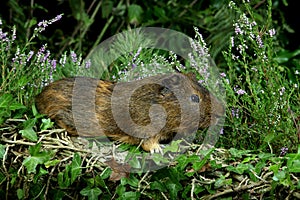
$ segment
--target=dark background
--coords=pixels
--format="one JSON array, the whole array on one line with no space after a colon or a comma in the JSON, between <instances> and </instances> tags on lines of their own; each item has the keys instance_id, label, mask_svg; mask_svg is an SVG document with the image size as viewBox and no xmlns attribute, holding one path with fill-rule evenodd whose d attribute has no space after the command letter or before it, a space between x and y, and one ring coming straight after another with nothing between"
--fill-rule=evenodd
<instances>
[{"instance_id":1,"label":"dark background","mask_svg":"<svg viewBox=\"0 0 300 200\"><path fill-rule=\"evenodd\" d=\"M103 1L112 3L114 7L110 13L110 16L114 15L114 20L104 35L103 40L121 30L130 27L136 27L145 25L152 20L159 22L150 25L169 28L183 32L190 36L193 36L193 26L200 27L201 32L205 38L218 34L229 35L227 30L212 31L208 24L207 20L210 16L210 10L212 17L222 4L228 4L228 1L211 1L203 0L197 2L182 16L178 17L178 13L180 14L184 9L184 7L191 1L187 1L170 9L164 3L156 1L132 1L131 4L137 4L143 8L143 18L139 24L131 24L126 20L127 15L126 10L122 11L114 10L119 1ZM25 33L29 35L28 30L24 26L27 19L36 18L37 22L42 20L54 18L58 14L64 13L63 19L48 27L46 31L42 34L47 37L41 39L48 40L50 48L56 51L62 48L63 42L72 37L77 37L77 35L72 35L79 22L74 18L74 5L82 4L81 0L43 1L35 1L35 9L31 8L30 1L24 1L12 0L1 3L0 12L0 16L5 23L11 25L16 25L19 36ZM299 23L300 15L299 8L296 0L287 0L288 6L284 5L283 0L277 0L273 2L273 19L275 24L279 27L280 33L280 40L285 49L290 50L297 50L300 46L300 39L299 41L300 27ZM103 16L103 12L100 10L95 17L95 21L88 30L84 38L83 48L81 47L80 52L88 51L91 45L97 38L102 29L107 22L109 16ZM166 19L158 19L160 14L155 13L156 6L162 9L157 12L165 12ZM267 2L263 0L253 4L253 7L256 6L260 9L266 9L262 6ZM93 1L89 0L84 2L83 9L88 10ZM192 15L197 11L205 11L209 14L200 15L198 14ZM63 45L74 50L74 43L79 42L74 40L73 45ZM221 43L208 42L217 45ZM188 18L193 16L193 20ZM196 16L200 16L198 20Z\"/></svg>"}]
</instances>

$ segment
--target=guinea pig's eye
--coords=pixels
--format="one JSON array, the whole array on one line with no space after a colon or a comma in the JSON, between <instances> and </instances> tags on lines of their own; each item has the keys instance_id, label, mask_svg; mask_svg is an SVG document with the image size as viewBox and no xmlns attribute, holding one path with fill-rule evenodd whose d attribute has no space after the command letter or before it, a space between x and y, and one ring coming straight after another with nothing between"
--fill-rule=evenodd
<instances>
[{"instance_id":1,"label":"guinea pig's eye","mask_svg":"<svg viewBox=\"0 0 300 200\"><path fill-rule=\"evenodd\" d=\"M190 97L192 101L192 102L199 103L200 101L200 99L198 95L194 94L192 95L190 96L192 97Z\"/></svg>"}]
</instances>

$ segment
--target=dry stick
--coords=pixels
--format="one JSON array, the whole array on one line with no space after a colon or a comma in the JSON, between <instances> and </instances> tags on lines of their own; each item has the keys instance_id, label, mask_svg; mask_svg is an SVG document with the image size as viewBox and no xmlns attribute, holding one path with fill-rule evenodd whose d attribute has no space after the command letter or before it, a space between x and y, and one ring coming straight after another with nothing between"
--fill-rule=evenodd
<instances>
[{"instance_id":1,"label":"dry stick","mask_svg":"<svg viewBox=\"0 0 300 200\"><path fill-rule=\"evenodd\" d=\"M193 195L195 187L195 178L193 178L192 182L191 195L191 200L194 200L194 196Z\"/></svg>"},{"instance_id":2,"label":"dry stick","mask_svg":"<svg viewBox=\"0 0 300 200\"><path fill-rule=\"evenodd\" d=\"M60 146L50 145L44 145L45 148L49 148L62 149L74 150L76 151L88 153L92 153L92 152L87 150L81 149L74 147L65 146L59 145ZM32 146L36 145L36 143L29 142L25 142L21 140L13 141L5 139L2 139L2 141L12 144L18 144Z\"/></svg>"},{"instance_id":3,"label":"dry stick","mask_svg":"<svg viewBox=\"0 0 300 200\"><path fill-rule=\"evenodd\" d=\"M18 144L32 146L36 145L36 143L29 142L25 142L21 140L14 140L16 141L9 140L5 139L7 138L2 138L1 140L7 143L14 144Z\"/></svg>"},{"instance_id":4,"label":"dry stick","mask_svg":"<svg viewBox=\"0 0 300 200\"><path fill-rule=\"evenodd\" d=\"M235 192L246 190L252 188L256 186L258 186L264 183L263 181L259 181L261 182L253 183L251 185L247 185L239 187L233 190L234 189L229 189L225 190L222 192L220 192L208 197L208 199L212 199L225 195L230 193Z\"/></svg>"},{"instance_id":5,"label":"dry stick","mask_svg":"<svg viewBox=\"0 0 300 200\"><path fill-rule=\"evenodd\" d=\"M162 192L161 191L162 196L167 200L168 200L167 196Z\"/></svg>"},{"instance_id":6,"label":"dry stick","mask_svg":"<svg viewBox=\"0 0 300 200\"><path fill-rule=\"evenodd\" d=\"M193 2L189 4L178 16L180 19L192 6L196 3L197 3L198 0L193 0L195 1L191 1Z\"/></svg>"},{"instance_id":7,"label":"dry stick","mask_svg":"<svg viewBox=\"0 0 300 200\"><path fill-rule=\"evenodd\" d=\"M49 175L46 186L47 186L45 191L44 198L45 199L46 199L50 184L50 181L52 177L54 172L57 165L53 167Z\"/></svg>"},{"instance_id":8,"label":"dry stick","mask_svg":"<svg viewBox=\"0 0 300 200\"><path fill-rule=\"evenodd\" d=\"M141 184L145 179L148 175L149 173L149 171L147 171L140 181L139 180L137 191L140 192L141 186Z\"/></svg>"},{"instance_id":9,"label":"dry stick","mask_svg":"<svg viewBox=\"0 0 300 200\"><path fill-rule=\"evenodd\" d=\"M33 198L33 200L37 199L42 193L43 189L44 191L45 186L45 184L41 190L40 191L38 195L37 193L37 196Z\"/></svg>"},{"instance_id":10,"label":"dry stick","mask_svg":"<svg viewBox=\"0 0 300 200\"><path fill-rule=\"evenodd\" d=\"M260 180L265 182L266 184L267 181L257 175L256 172L251 169L250 170L256 178L260 179Z\"/></svg>"},{"instance_id":11,"label":"dry stick","mask_svg":"<svg viewBox=\"0 0 300 200\"><path fill-rule=\"evenodd\" d=\"M10 147L15 145L7 145L5 152L3 156L2 163L3 168L7 177L8 177L7 169L6 168L5 163L8 153L9 146Z\"/></svg>"},{"instance_id":12,"label":"dry stick","mask_svg":"<svg viewBox=\"0 0 300 200\"><path fill-rule=\"evenodd\" d=\"M9 178L11 176L8 176L7 170L5 166L5 162L8 152L8 150L11 145L8 145L5 152L3 156L2 164L5 172L7 181L6 188L6 193L5 198L8 199L9 184L10 183Z\"/></svg>"}]
</instances>

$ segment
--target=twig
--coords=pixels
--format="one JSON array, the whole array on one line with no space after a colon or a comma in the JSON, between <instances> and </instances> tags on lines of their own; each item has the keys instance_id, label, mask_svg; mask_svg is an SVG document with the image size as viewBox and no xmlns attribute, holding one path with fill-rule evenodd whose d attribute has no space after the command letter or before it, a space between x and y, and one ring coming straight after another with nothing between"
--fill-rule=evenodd
<instances>
[{"instance_id":1,"label":"twig","mask_svg":"<svg viewBox=\"0 0 300 200\"><path fill-rule=\"evenodd\" d=\"M195 199L193 195L194 194L195 184L195 178L193 178L192 182L191 195L191 200L194 200Z\"/></svg>"},{"instance_id":2,"label":"twig","mask_svg":"<svg viewBox=\"0 0 300 200\"><path fill-rule=\"evenodd\" d=\"M212 199L228 194L235 192L246 190L250 189L256 186L258 186L264 183L262 182L264 181L259 181L261 182L252 183L252 184L239 187L238 187L235 189L231 189L231 188L215 194L210 196L206 196L209 197L206 199Z\"/></svg>"},{"instance_id":3,"label":"twig","mask_svg":"<svg viewBox=\"0 0 300 200\"><path fill-rule=\"evenodd\" d=\"M147 171L140 181L139 180L137 191L140 192L141 187L141 183L145 180L149 173L149 171Z\"/></svg>"}]
</instances>

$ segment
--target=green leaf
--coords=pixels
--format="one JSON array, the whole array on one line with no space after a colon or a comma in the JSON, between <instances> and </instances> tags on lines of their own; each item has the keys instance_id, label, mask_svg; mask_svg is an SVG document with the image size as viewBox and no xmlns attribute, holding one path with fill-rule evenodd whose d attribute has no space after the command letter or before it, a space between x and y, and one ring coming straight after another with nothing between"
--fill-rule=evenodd
<instances>
[{"instance_id":1,"label":"green leaf","mask_svg":"<svg viewBox=\"0 0 300 200\"><path fill-rule=\"evenodd\" d=\"M137 25L141 23L142 15L143 11L142 7L136 4L131 4L128 8L128 16L129 22L130 24L134 24Z\"/></svg>"},{"instance_id":2,"label":"green leaf","mask_svg":"<svg viewBox=\"0 0 300 200\"><path fill-rule=\"evenodd\" d=\"M153 181L155 182L151 182L150 185L150 189L153 190L158 190L162 192L166 192L166 188L164 184L160 181Z\"/></svg>"},{"instance_id":3,"label":"green leaf","mask_svg":"<svg viewBox=\"0 0 300 200\"><path fill-rule=\"evenodd\" d=\"M4 156L6 150L6 146L1 144L0 145L0 158L1 160Z\"/></svg>"},{"instance_id":4,"label":"green leaf","mask_svg":"<svg viewBox=\"0 0 300 200\"><path fill-rule=\"evenodd\" d=\"M166 188L168 189L171 199L177 199L178 193L182 188L182 186L178 183L174 183L170 181L168 181L167 185L166 183Z\"/></svg>"},{"instance_id":5,"label":"green leaf","mask_svg":"<svg viewBox=\"0 0 300 200\"><path fill-rule=\"evenodd\" d=\"M250 152L252 151L248 150L239 150L234 148L230 148L229 151L232 156L236 158L242 158L243 155L246 155Z\"/></svg>"},{"instance_id":6,"label":"green leaf","mask_svg":"<svg viewBox=\"0 0 300 200\"><path fill-rule=\"evenodd\" d=\"M181 140L173 140L170 145L168 145L163 149L163 153L170 152L178 152L180 143L183 141Z\"/></svg>"},{"instance_id":7,"label":"green leaf","mask_svg":"<svg viewBox=\"0 0 300 200\"><path fill-rule=\"evenodd\" d=\"M116 189L116 193L120 196L122 196L122 194L124 194L126 190L126 187L125 186L120 184L121 185L118 185Z\"/></svg>"},{"instance_id":8,"label":"green leaf","mask_svg":"<svg viewBox=\"0 0 300 200\"><path fill-rule=\"evenodd\" d=\"M102 10L101 15L102 13L102 18L108 18L111 13L112 13L113 5L113 1L109 1L108 0L104 1L101 7L101 12Z\"/></svg>"},{"instance_id":9,"label":"green leaf","mask_svg":"<svg viewBox=\"0 0 300 200\"><path fill-rule=\"evenodd\" d=\"M57 177L58 181L58 184L61 189L66 188L70 186L71 180L67 172L67 167L68 167L67 165L65 171L61 172L59 172Z\"/></svg>"},{"instance_id":10,"label":"green leaf","mask_svg":"<svg viewBox=\"0 0 300 200\"><path fill-rule=\"evenodd\" d=\"M140 193L138 192L134 192L128 191L130 192L126 192L121 195L118 199L119 200L127 199L132 200L136 200L140 199Z\"/></svg>"},{"instance_id":11,"label":"green leaf","mask_svg":"<svg viewBox=\"0 0 300 200\"><path fill-rule=\"evenodd\" d=\"M128 178L123 177L121 180L121 185L126 185L128 184L132 186L133 187L137 188L139 183L139 181L136 177L131 174L130 173L130 177Z\"/></svg>"},{"instance_id":12,"label":"green leaf","mask_svg":"<svg viewBox=\"0 0 300 200\"><path fill-rule=\"evenodd\" d=\"M267 134L266 134L263 141L267 143L269 143L273 141L275 137L275 134L271 133Z\"/></svg>"},{"instance_id":13,"label":"green leaf","mask_svg":"<svg viewBox=\"0 0 300 200\"><path fill-rule=\"evenodd\" d=\"M59 163L60 163L60 160L56 159L52 160L51 160L44 163L45 167L48 168L52 166L54 166Z\"/></svg>"},{"instance_id":14,"label":"green leaf","mask_svg":"<svg viewBox=\"0 0 300 200\"><path fill-rule=\"evenodd\" d=\"M88 198L88 200L96 200L100 199L97 197L102 193L101 189L97 188L98 187L94 188L90 188L89 186L85 188L80 191L80 194L84 196L87 196Z\"/></svg>"},{"instance_id":15,"label":"green leaf","mask_svg":"<svg viewBox=\"0 0 300 200\"><path fill-rule=\"evenodd\" d=\"M35 117L39 114L36 108L35 104L33 104L32 107L32 112Z\"/></svg>"},{"instance_id":16,"label":"green leaf","mask_svg":"<svg viewBox=\"0 0 300 200\"><path fill-rule=\"evenodd\" d=\"M287 62L292 58L297 56L300 55L300 49L298 49L296 50L292 52L291 52L287 50L281 51L278 55L278 56L273 59L275 60L280 64Z\"/></svg>"},{"instance_id":17,"label":"green leaf","mask_svg":"<svg viewBox=\"0 0 300 200\"><path fill-rule=\"evenodd\" d=\"M232 183L232 179L226 179L225 176L220 175L222 176L221 177L217 179L215 183L214 184L216 188L219 188L227 185L231 185Z\"/></svg>"},{"instance_id":18,"label":"green leaf","mask_svg":"<svg viewBox=\"0 0 300 200\"><path fill-rule=\"evenodd\" d=\"M50 118L47 119L42 119L42 123L40 127L42 131L43 130L46 130L53 127L54 123L53 121L52 123Z\"/></svg>"},{"instance_id":19,"label":"green leaf","mask_svg":"<svg viewBox=\"0 0 300 200\"><path fill-rule=\"evenodd\" d=\"M250 157L246 157L242 162L243 163L247 163L256 159L256 155L254 155Z\"/></svg>"},{"instance_id":20,"label":"green leaf","mask_svg":"<svg viewBox=\"0 0 300 200\"><path fill-rule=\"evenodd\" d=\"M201 158L197 155L194 155L188 156L184 154L181 155L176 158L176 159L178 163L177 167L179 171L183 171L186 167L188 164L193 163L196 161L199 161L200 159Z\"/></svg>"},{"instance_id":21,"label":"green leaf","mask_svg":"<svg viewBox=\"0 0 300 200\"><path fill-rule=\"evenodd\" d=\"M134 156L130 159L129 164L132 168L140 169L141 167L141 165L139 159L138 160L137 156Z\"/></svg>"},{"instance_id":22,"label":"green leaf","mask_svg":"<svg viewBox=\"0 0 300 200\"><path fill-rule=\"evenodd\" d=\"M22 126L23 124L23 129L31 128L35 126L37 119L35 118L31 118L33 119L29 119L24 122L23 122Z\"/></svg>"},{"instance_id":23,"label":"green leaf","mask_svg":"<svg viewBox=\"0 0 300 200\"><path fill-rule=\"evenodd\" d=\"M19 133L21 133L22 137L28 139L28 140L36 142L38 138L36 132L32 129L34 128L26 128L28 129L20 130Z\"/></svg>"},{"instance_id":24,"label":"green leaf","mask_svg":"<svg viewBox=\"0 0 300 200\"><path fill-rule=\"evenodd\" d=\"M34 173L36 172L36 168L38 164L43 164L48 161L49 161L53 154L52 152L44 151L40 151L41 144L40 143L34 146L30 146L29 148L29 152L31 156L25 158L22 164L27 168L28 173Z\"/></svg>"},{"instance_id":25,"label":"green leaf","mask_svg":"<svg viewBox=\"0 0 300 200\"><path fill-rule=\"evenodd\" d=\"M17 195L18 199L23 199L24 197L24 193L23 189L17 189Z\"/></svg>"},{"instance_id":26,"label":"green leaf","mask_svg":"<svg viewBox=\"0 0 300 200\"><path fill-rule=\"evenodd\" d=\"M213 148L205 151L200 151L200 153L204 156L201 160L199 156L199 161L194 162L193 165L193 169L196 171L200 170L205 164L206 163L207 163L210 156L214 149Z\"/></svg>"},{"instance_id":27,"label":"green leaf","mask_svg":"<svg viewBox=\"0 0 300 200\"><path fill-rule=\"evenodd\" d=\"M112 170L111 169L107 167L101 174L102 179L106 179L110 177Z\"/></svg>"},{"instance_id":28,"label":"green leaf","mask_svg":"<svg viewBox=\"0 0 300 200\"><path fill-rule=\"evenodd\" d=\"M95 178L95 182L96 186L99 186L103 188L107 188L106 184L102 177L100 176L102 175L97 175Z\"/></svg>"},{"instance_id":29,"label":"green leaf","mask_svg":"<svg viewBox=\"0 0 300 200\"><path fill-rule=\"evenodd\" d=\"M288 154L285 157L288 159L287 164L287 165L289 172L300 173L300 156L299 152L298 154L290 154L292 153Z\"/></svg>"},{"instance_id":30,"label":"green leaf","mask_svg":"<svg viewBox=\"0 0 300 200\"><path fill-rule=\"evenodd\" d=\"M210 164L212 169L218 169L222 168L222 164L221 163L217 163L217 161L215 160L210 160Z\"/></svg>"},{"instance_id":31,"label":"green leaf","mask_svg":"<svg viewBox=\"0 0 300 200\"><path fill-rule=\"evenodd\" d=\"M258 158L262 159L263 160L267 159L274 156L274 154L268 153L260 153L259 155L258 153Z\"/></svg>"},{"instance_id":32,"label":"green leaf","mask_svg":"<svg viewBox=\"0 0 300 200\"><path fill-rule=\"evenodd\" d=\"M168 163L169 162L168 159L163 156L163 155L156 153L157 154L153 154L152 160L158 165L165 163Z\"/></svg>"},{"instance_id":33,"label":"green leaf","mask_svg":"<svg viewBox=\"0 0 300 200\"><path fill-rule=\"evenodd\" d=\"M0 124L4 123L6 119L10 117L11 115L11 111L7 109L3 109L1 110L0 108Z\"/></svg>"},{"instance_id":34,"label":"green leaf","mask_svg":"<svg viewBox=\"0 0 300 200\"><path fill-rule=\"evenodd\" d=\"M80 155L77 153L75 153L71 164L71 185L81 173L82 169L81 168L81 163L82 161Z\"/></svg>"},{"instance_id":35,"label":"green leaf","mask_svg":"<svg viewBox=\"0 0 300 200\"><path fill-rule=\"evenodd\" d=\"M230 171L240 174L243 174L244 172L250 170L248 169L253 169L253 166L249 164L239 164L235 167L231 166L226 167L227 170Z\"/></svg>"},{"instance_id":36,"label":"green leaf","mask_svg":"<svg viewBox=\"0 0 300 200\"><path fill-rule=\"evenodd\" d=\"M27 168L29 174L30 173L34 173L36 172L36 168L38 164L42 164L44 163L44 159L45 158L41 157L30 156L28 157L23 161L23 165Z\"/></svg>"},{"instance_id":37,"label":"green leaf","mask_svg":"<svg viewBox=\"0 0 300 200\"><path fill-rule=\"evenodd\" d=\"M18 81L18 86L21 87L25 86L28 82L27 77L23 76L19 78Z\"/></svg>"},{"instance_id":38,"label":"green leaf","mask_svg":"<svg viewBox=\"0 0 300 200\"><path fill-rule=\"evenodd\" d=\"M44 169L41 167L40 166L38 174L35 175L33 181L34 183L38 183L37 182L40 178L42 176L49 173L48 172L48 171Z\"/></svg>"},{"instance_id":39,"label":"green leaf","mask_svg":"<svg viewBox=\"0 0 300 200\"><path fill-rule=\"evenodd\" d=\"M279 181L285 179L286 175L286 172L284 171L279 171L279 172L274 174L273 179L275 181Z\"/></svg>"},{"instance_id":40,"label":"green leaf","mask_svg":"<svg viewBox=\"0 0 300 200\"><path fill-rule=\"evenodd\" d=\"M13 100L13 96L11 94L5 93L7 94L2 94L4 95L0 96L0 108L8 108L8 107L12 101Z\"/></svg>"},{"instance_id":41,"label":"green leaf","mask_svg":"<svg viewBox=\"0 0 300 200\"><path fill-rule=\"evenodd\" d=\"M70 7L72 11L72 14L75 19L79 21L81 20L83 15L86 15L84 8L84 1L80 0L70 0L69 3Z\"/></svg>"},{"instance_id":42,"label":"green leaf","mask_svg":"<svg viewBox=\"0 0 300 200\"><path fill-rule=\"evenodd\" d=\"M25 107L23 104L16 102L12 103L9 107L9 110L14 110L12 111L22 109L26 109L26 105Z\"/></svg>"},{"instance_id":43,"label":"green leaf","mask_svg":"<svg viewBox=\"0 0 300 200\"><path fill-rule=\"evenodd\" d=\"M157 17L163 20L163 19L167 19L165 11L163 8L156 6L154 6L154 9L153 14Z\"/></svg>"}]
</instances>

